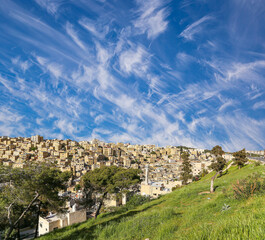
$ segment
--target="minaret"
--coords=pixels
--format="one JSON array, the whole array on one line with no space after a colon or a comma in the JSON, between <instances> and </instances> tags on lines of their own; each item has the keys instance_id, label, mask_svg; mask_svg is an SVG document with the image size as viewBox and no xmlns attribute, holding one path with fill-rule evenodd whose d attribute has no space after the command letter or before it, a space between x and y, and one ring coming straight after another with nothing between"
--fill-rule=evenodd
<instances>
[{"instance_id":1,"label":"minaret","mask_svg":"<svg viewBox=\"0 0 265 240\"><path fill-rule=\"evenodd\" d=\"M145 173L145 185L148 185L148 176L149 168L148 163L145 168L146 172Z\"/></svg>"}]
</instances>

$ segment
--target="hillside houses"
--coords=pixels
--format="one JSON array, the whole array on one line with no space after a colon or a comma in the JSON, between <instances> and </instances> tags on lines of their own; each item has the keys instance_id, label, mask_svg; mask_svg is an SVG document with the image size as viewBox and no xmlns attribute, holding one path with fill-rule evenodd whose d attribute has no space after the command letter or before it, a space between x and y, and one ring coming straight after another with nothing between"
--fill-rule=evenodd
<instances>
[{"instance_id":1,"label":"hillside houses","mask_svg":"<svg viewBox=\"0 0 265 240\"><path fill-rule=\"evenodd\" d=\"M79 142L71 140L45 139L41 136L37 135L29 138L25 138L19 137L15 138L7 137L0 137L0 161L3 165L22 168L31 162L49 163L63 171L71 171L73 176L77 181L71 183L77 184L81 176L87 172L103 166L109 166L114 165L126 168L137 168L144 170L146 164L149 164L149 179L155 182L174 181L179 180L180 168L182 162L180 156L182 151L189 151L193 175L197 175L205 169L209 167L213 158L211 154L203 149L196 149L192 148L168 146L164 147L158 147L154 145L135 145L127 143L108 143L95 139L91 141L81 141ZM225 158L230 161L232 154L225 154Z\"/></svg>"}]
</instances>

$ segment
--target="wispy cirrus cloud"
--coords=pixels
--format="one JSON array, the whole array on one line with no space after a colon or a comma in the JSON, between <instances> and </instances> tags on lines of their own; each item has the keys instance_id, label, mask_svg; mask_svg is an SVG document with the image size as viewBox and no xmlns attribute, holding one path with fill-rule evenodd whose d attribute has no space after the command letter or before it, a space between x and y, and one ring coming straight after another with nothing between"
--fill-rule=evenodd
<instances>
[{"instance_id":1,"label":"wispy cirrus cloud","mask_svg":"<svg viewBox=\"0 0 265 240\"><path fill-rule=\"evenodd\" d=\"M26 127L23 121L24 116L19 113L13 109L6 105L2 105L0 108L0 131L2 135L9 136L14 133L19 135L20 134L24 134L26 129Z\"/></svg>"},{"instance_id":2,"label":"wispy cirrus cloud","mask_svg":"<svg viewBox=\"0 0 265 240\"><path fill-rule=\"evenodd\" d=\"M226 100L219 108L218 111L223 111L229 107L231 106L234 107L236 106L237 102L233 100L229 99L230 100Z\"/></svg>"},{"instance_id":3,"label":"wispy cirrus cloud","mask_svg":"<svg viewBox=\"0 0 265 240\"><path fill-rule=\"evenodd\" d=\"M42 57L38 56L36 56L36 59L38 63L46 69L57 79L61 77L62 75L62 67L63 69L62 65L56 63L50 62L46 59Z\"/></svg>"},{"instance_id":4,"label":"wispy cirrus cloud","mask_svg":"<svg viewBox=\"0 0 265 240\"><path fill-rule=\"evenodd\" d=\"M96 22L91 20L91 19L84 17L82 17L78 22L78 23L93 35L98 38L101 39L103 39L107 33L109 29L108 30L108 26L106 26L102 27L101 25L96 23Z\"/></svg>"},{"instance_id":5,"label":"wispy cirrus cloud","mask_svg":"<svg viewBox=\"0 0 265 240\"><path fill-rule=\"evenodd\" d=\"M55 15L57 12L59 8L62 3L62 0L35 0L35 2L43 8L50 14Z\"/></svg>"},{"instance_id":6,"label":"wispy cirrus cloud","mask_svg":"<svg viewBox=\"0 0 265 240\"><path fill-rule=\"evenodd\" d=\"M149 60L147 59L150 57L146 51L140 46L136 46L138 47L133 47L130 49L122 52L119 57L119 64L122 71L129 74L129 73L133 73L140 76L144 76L142 75L147 71L148 65Z\"/></svg>"},{"instance_id":7,"label":"wispy cirrus cloud","mask_svg":"<svg viewBox=\"0 0 265 240\"><path fill-rule=\"evenodd\" d=\"M84 44L79 38L77 33L74 29L73 25L71 23L67 22L66 25L66 31L67 33L78 46L84 50L86 50L86 48Z\"/></svg>"},{"instance_id":8,"label":"wispy cirrus cloud","mask_svg":"<svg viewBox=\"0 0 265 240\"><path fill-rule=\"evenodd\" d=\"M11 59L12 63L19 66L22 70L24 72L30 68L31 64L28 60L24 61L19 58L21 57L16 57Z\"/></svg>"},{"instance_id":9,"label":"wispy cirrus cloud","mask_svg":"<svg viewBox=\"0 0 265 240\"><path fill-rule=\"evenodd\" d=\"M9 0L2 3L0 7L0 48L1 52L0 103L10 112L22 117L13 125L21 127L22 131L13 133L20 134L42 134L46 137L70 138L86 140L94 137L107 141L124 141L134 143L153 143L161 145L184 145L205 148L221 145L227 150L236 150L240 148L262 148L263 135L259 134L258 129L263 130L264 117L263 113L264 93L264 48L259 48L254 42L262 43L261 23L254 32L250 28L255 28L263 13L258 10L257 3L253 4L254 11L247 12L252 20L242 29L241 19L244 14L242 10L250 7L251 3L238 3L239 7L234 11L227 12L224 19L223 12L235 4L228 5L218 2L219 8L213 8L208 1L182 1L177 4L173 1L152 0L131 2L117 1L68 1L66 9L63 1L45 1L36 0L40 6L34 5L29 9L25 3ZM250 44L238 44L234 39L236 35L249 40ZM7 135L15 129L10 125L5 125ZM186 21L186 29L181 28ZM176 40L176 32L181 33ZM254 13L259 13L257 20ZM258 120L252 117L259 115ZM201 19L198 14L205 15ZM259 2L260 10L263 3ZM0 133L5 130L0 127ZM252 129L247 125L254 125ZM211 31L215 34L206 34Z\"/></svg>"},{"instance_id":10,"label":"wispy cirrus cloud","mask_svg":"<svg viewBox=\"0 0 265 240\"><path fill-rule=\"evenodd\" d=\"M228 114L217 117L217 121L222 124L225 130L229 140L225 141L224 146L227 149L233 149L238 150L242 149L242 146L246 146L250 149L255 149L255 146L259 146L259 148L262 148L264 143L262 134L265 130L264 126L264 120L256 120L239 112L236 112L232 114L234 115Z\"/></svg>"},{"instance_id":11,"label":"wispy cirrus cloud","mask_svg":"<svg viewBox=\"0 0 265 240\"><path fill-rule=\"evenodd\" d=\"M261 102L257 102L253 105L253 109L255 110L260 109L265 109L265 101L259 101Z\"/></svg>"},{"instance_id":12,"label":"wispy cirrus cloud","mask_svg":"<svg viewBox=\"0 0 265 240\"><path fill-rule=\"evenodd\" d=\"M193 23L189 25L181 32L179 36L184 38L189 41L190 41L194 40L194 36L203 31L204 30L203 28L205 24L211 20L215 19L211 16L208 16L208 15L201 18Z\"/></svg>"},{"instance_id":13,"label":"wispy cirrus cloud","mask_svg":"<svg viewBox=\"0 0 265 240\"><path fill-rule=\"evenodd\" d=\"M138 30L140 34L142 34L146 33L148 38L150 39L154 39L155 38L161 34L166 30L168 25L168 21L165 19L169 16L169 11L167 7L163 7L164 3L163 1L155 0L153 1L150 0L146 1L136 1L139 6L138 13L139 13L139 17L134 21L133 20L134 27Z\"/></svg>"}]
</instances>

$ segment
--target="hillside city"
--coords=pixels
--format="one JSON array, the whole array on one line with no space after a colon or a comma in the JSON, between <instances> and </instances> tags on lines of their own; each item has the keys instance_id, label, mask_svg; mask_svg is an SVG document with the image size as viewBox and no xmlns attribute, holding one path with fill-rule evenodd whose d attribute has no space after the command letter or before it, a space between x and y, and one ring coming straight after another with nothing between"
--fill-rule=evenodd
<instances>
[{"instance_id":1,"label":"hillside city","mask_svg":"<svg viewBox=\"0 0 265 240\"><path fill-rule=\"evenodd\" d=\"M29 138L17 137L13 138L4 136L0 137L0 162L5 166L11 166L14 168L22 168L26 166L28 162L48 162L53 164L62 171L71 171L77 185L81 176L88 171L93 170L102 166L109 166L114 165L129 168L133 168L145 170L146 165L149 164L149 179L152 181L159 181L166 182L178 180L180 171L181 159L181 151L186 151L190 154L189 158L192 165L192 172L193 176L199 175L204 169L207 170L214 158L210 152L204 149L199 149L184 147L169 146L163 147L157 147L154 145L132 145L129 143L108 143L95 139L91 141L86 141L60 140L56 139L52 140L46 140L41 136L37 135ZM260 151L248 151L246 152L261 156L264 156L264 150ZM226 161L232 160L232 153L225 153L223 156ZM69 186L69 190L73 188L73 186Z\"/></svg>"},{"instance_id":2,"label":"hillside city","mask_svg":"<svg viewBox=\"0 0 265 240\"><path fill-rule=\"evenodd\" d=\"M91 141L86 141L60 140L56 139L52 140L45 139L41 136L37 135L29 138L19 137L0 137L0 163L4 166L14 168L25 168L31 163L48 163L64 172L66 171L71 172L71 178L68 183L66 191L59 193L63 196L67 195L71 198L68 203L69 211L64 215L59 215L52 213L45 217L39 217L39 235L43 235L56 229L76 223L85 221L89 217L87 209L81 208L74 201L85 197L80 186L81 177L88 172L106 166L115 166L127 169L140 169L141 184L139 184L137 194L154 198L171 192L175 188L182 185L182 181L180 177L182 161L181 157L181 153L185 152L189 153L189 157L193 177L188 182L194 181L204 173L212 171L210 167L215 158L211 151L204 149L199 149L180 146L174 146L158 147L154 145L133 145L129 143L108 143L95 139ZM126 204L127 196L123 196L121 201L110 195L104 202L104 207L115 207ZM246 151L250 155L263 157L265 151ZM232 153L224 153L223 157L227 163L233 159Z\"/></svg>"}]
</instances>

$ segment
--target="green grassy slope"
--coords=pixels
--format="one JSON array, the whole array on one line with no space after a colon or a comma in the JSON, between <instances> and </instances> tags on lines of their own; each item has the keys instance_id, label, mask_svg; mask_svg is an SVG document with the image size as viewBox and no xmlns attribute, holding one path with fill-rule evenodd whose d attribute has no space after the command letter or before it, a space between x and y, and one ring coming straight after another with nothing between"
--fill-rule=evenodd
<instances>
[{"instance_id":1,"label":"green grassy slope","mask_svg":"<svg viewBox=\"0 0 265 240\"><path fill-rule=\"evenodd\" d=\"M216 190L214 194L197 195L201 191L209 191L210 179L214 172L208 175L198 182L196 182L175 191L158 199L145 204L123 214L102 214L96 220L92 219L84 223L57 230L40 238L45 239L102 239L114 240L121 239L132 240L149 238L150 240L190 239L229 239L233 240L240 239L265 239L265 195L260 195L254 196L246 200L235 200L232 194L231 185L238 179L245 178L252 173L256 172L265 173L265 166L259 166L249 165L239 170L235 167L231 167L225 175L215 180ZM230 205L229 209L225 211L221 211L224 204Z\"/></svg>"}]
</instances>

